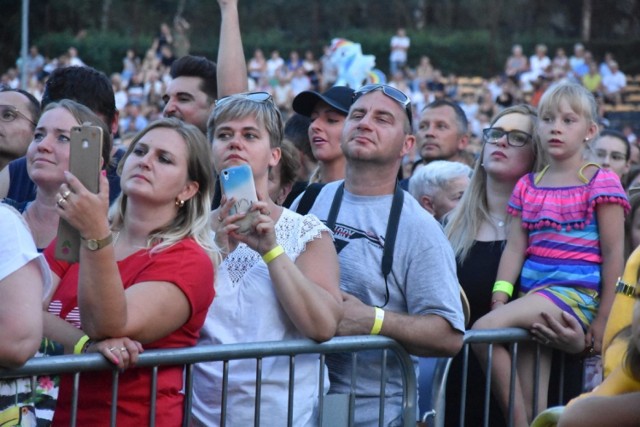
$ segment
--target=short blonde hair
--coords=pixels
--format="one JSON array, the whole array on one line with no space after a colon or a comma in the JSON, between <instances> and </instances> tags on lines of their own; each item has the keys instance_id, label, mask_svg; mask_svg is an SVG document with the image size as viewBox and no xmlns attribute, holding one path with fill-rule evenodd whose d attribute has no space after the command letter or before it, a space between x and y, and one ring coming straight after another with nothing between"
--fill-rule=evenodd
<instances>
[{"instance_id":1,"label":"short blonde hair","mask_svg":"<svg viewBox=\"0 0 640 427\"><path fill-rule=\"evenodd\" d=\"M210 142L213 142L215 129L218 124L251 116L255 117L257 123L264 126L269 135L271 149L280 147L283 139L284 131L284 127L282 114L271 98L264 101L256 101L252 100L247 97L251 93L232 95L224 98L218 101L207 123L207 137Z\"/></svg>"},{"instance_id":2,"label":"short blonde hair","mask_svg":"<svg viewBox=\"0 0 640 427\"><path fill-rule=\"evenodd\" d=\"M544 93L541 98L538 108L538 117L543 118L548 114L558 111L561 101L565 100L573 111L597 126L598 120L597 104L592 93L583 86L577 83L564 80L550 86Z\"/></svg>"}]
</instances>

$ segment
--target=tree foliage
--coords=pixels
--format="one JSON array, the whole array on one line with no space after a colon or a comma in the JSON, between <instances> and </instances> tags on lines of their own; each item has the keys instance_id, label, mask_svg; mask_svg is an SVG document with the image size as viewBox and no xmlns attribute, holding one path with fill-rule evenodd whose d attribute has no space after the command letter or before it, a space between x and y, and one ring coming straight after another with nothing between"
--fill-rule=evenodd
<instances>
[{"instance_id":1,"label":"tree foliage","mask_svg":"<svg viewBox=\"0 0 640 427\"><path fill-rule=\"evenodd\" d=\"M476 67L483 73L489 73L500 67L513 43L522 43L528 51L537 42L568 48L582 37L584 2L591 3L590 40L587 45L624 54L619 60L625 68L640 72L640 61L625 53L636 51L640 40L640 0L326 0L240 0L240 15L246 54L258 47L268 50L278 48L283 51L312 49L318 56L333 37L349 37L363 44L366 53L375 53L382 68L386 67L389 38L398 27L406 27L413 42L410 59L414 64L420 54L430 54L439 66L454 72L465 73ZM44 55L59 56L71 44L78 44L82 59L108 71L117 71L126 47L136 47L141 55L156 33L161 22L171 23L178 10L183 9L182 15L191 25L190 35L193 52L216 58L220 16L217 1L210 0L30 0L30 43L39 45ZM0 51L0 68L5 69L15 64L20 51L20 31L21 2L17 0L0 0L4 18L0 33L3 47Z\"/></svg>"}]
</instances>

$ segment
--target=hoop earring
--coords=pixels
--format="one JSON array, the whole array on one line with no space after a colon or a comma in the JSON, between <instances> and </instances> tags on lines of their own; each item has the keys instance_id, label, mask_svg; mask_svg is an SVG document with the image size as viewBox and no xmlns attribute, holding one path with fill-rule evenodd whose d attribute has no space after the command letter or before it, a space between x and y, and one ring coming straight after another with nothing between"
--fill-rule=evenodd
<instances>
[{"instance_id":1,"label":"hoop earring","mask_svg":"<svg viewBox=\"0 0 640 427\"><path fill-rule=\"evenodd\" d=\"M180 199L176 199L175 204L178 208L182 208L185 204L185 201Z\"/></svg>"}]
</instances>

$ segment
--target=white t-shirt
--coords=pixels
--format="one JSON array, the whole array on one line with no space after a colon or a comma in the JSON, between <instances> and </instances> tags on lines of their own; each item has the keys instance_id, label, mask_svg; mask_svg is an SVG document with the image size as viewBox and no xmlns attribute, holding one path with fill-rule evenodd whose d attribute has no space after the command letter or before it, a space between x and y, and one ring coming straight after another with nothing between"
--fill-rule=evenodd
<instances>
[{"instance_id":1,"label":"white t-shirt","mask_svg":"<svg viewBox=\"0 0 640 427\"><path fill-rule=\"evenodd\" d=\"M52 377L45 376L37 378L32 388L31 379L27 378L0 381L0 419L4 420L1 415L22 414L20 425L49 425L53 417L55 404L58 394L57 380ZM0 203L0 281L15 272L36 258L40 268L43 281L43 298L51 291L51 273L44 256L38 252L27 225L18 211L7 205ZM43 357L39 350L34 357ZM9 345L7 342L1 345ZM34 401L31 396L35 397Z\"/></svg>"},{"instance_id":2,"label":"white t-shirt","mask_svg":"<svg viewBox=\"0 0 640 427\"><path fill-rule=\"evenodd\" d=\"M280 57L276 57L278 58L270 58L266 63L266 73L268 77L275 77L279 69L284 66L284 60Z\"/></svg>"},{"instance_id":3,"label":"white t-shirt","mask_svg":"<svg viewBox=\"0 0 640 427\"><path fill-rule=\"evenodd\" d=\"M394 250L392 270L387 278L388 288L383 278L381 266L386 232L393 195L373 196L363 196L350 193L345 189L334 228L334 236L340 264L340 290L355 296L369 306L383 306L387 294L389 299L385 309L398 313L405 313L413 315L437 315L449 322L453 328L462 333L465 329L453 251L439 223L409 195L405 193ZM355 427L378 425L380 382L382 367L381 350L358 352L357 359L355 393ZM392 355L388 357L386 375L385 426L397 426L401 415L403 389L400 362ZM330 393L347 394L351 391L352 357L351 353L327 354L327 362L331 384ZM326 222L337 188L343 181L335 181L327 184L322 188L309 212ZM299 196L291 206L295 210L303 196ZM417 372L419 359L412 357Z\"/></svg>"},{"instance_id":4,"label":"white t-shirt","mask_svg":"<svg viewBox=\"0 0 640 427\"><path fill-rule=\"evenodd\" d=\"M603 78L602 82L607 92L612 93L618 92L623 89L626 85L626 76L620 71L615 72L617 73L612 73L608 75Z\"/></svg>"},{"instance_id":5,"label":"white t-shirt","mask_svg":"<svg viewBox=\"0 0 640 427\"><path fill-rule=\"evenodd\" d=\"M396 35L391 38L390 44L391 48L390 61L406 63L407 59L407 52L410 45L410 38L406 36L402 37Z\"/></svg>"},{"instance_id":6,"label":"white t-shirt","mask_svg":"<svg viewBox=\"0 0 640 427\"><path fill-rule=\"evenodd\" d=\"M41 270L44 281L44 296L50 290L51 284L51 274L47 263L42 254L38 253L36 246L26 224L19 213L14 209L7 205L0 203L0 280L1 280L13 273L33 260L37 258Z\"/></svg>"},{"instance_id":7,"label":"white t-shirt","mask_svg":"<svg viewBox=\"0 0 640 427\"><path fill-rule=\"evenodd\" d=\"M540 75L551 65L551 61L549 57L545 55L545 56L541 58L535 54L530 57L530 65L531 71L535 73L536 77Z\"/></svg>"}]
</instances>

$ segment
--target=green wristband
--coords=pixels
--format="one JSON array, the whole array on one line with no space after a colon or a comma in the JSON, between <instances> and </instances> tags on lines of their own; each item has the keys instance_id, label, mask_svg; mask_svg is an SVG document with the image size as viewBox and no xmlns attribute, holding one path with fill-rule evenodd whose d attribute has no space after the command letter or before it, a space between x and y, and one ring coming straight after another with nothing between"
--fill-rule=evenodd
<instances>
[{"instance_id":1,"label":"green wristband","mask_svg":"<svg viewBox=\"0 0 640 427\"><path fill-rule=\"evenodd\" d=\"M494 282L493 291L491 292L502 292L506 294L510 297L512 296L514 289L514 285L507 281L501 280Z\"/></svg>"},{"instance_id":2,"label":"green wristband","mask_svg":"<svg viewBox=\"0 0 640 427\"><path fill-rule=\"evenodd\" d=\"M83 335L77 342L74 346L74 349L73 354L77 354L76 355L84 353L86 350L86 348L91 341L88 335Z\"/></svg>"}]
</instances>

